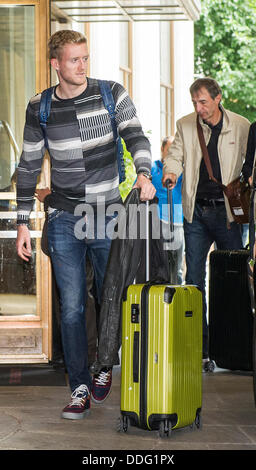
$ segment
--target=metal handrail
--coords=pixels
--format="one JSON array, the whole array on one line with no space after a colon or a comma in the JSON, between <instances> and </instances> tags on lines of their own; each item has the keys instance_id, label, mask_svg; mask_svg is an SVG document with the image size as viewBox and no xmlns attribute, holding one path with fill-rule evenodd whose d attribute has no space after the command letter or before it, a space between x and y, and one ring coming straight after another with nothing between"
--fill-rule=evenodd
<instances>
[{"instance_id":1,"label":"metal handrail","mask_svg":"<svg viewBox=\"0 0 256 470\"><path fill-rule=\"evenodd\" d=\"M10 126L7 121L3 120L0 120L0 126L2 125L6 132L8 136L10 142L14 150L15 156L16 161L17 159L17 155L19 158L20 152L20 151L17 143L13 133Z\"/></svg>"}]
</instances>

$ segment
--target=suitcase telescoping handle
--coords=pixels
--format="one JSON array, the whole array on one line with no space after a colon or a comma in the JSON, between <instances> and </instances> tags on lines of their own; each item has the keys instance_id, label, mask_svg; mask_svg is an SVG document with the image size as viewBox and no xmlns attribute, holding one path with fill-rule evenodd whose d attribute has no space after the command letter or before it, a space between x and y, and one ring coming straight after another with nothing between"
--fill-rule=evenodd
<instances>
[{"instance_id":1,"label":"suitcase telescoping handle","mask_svg":"<svg viewBox=\"0 0 256 470\"><path fill-rule=\"evenodd\" d=\"M146 271L146 281L147 283L150 279L150 236L149 217L149 201L146 201L146 261L145 265Z\"/></svg>"},{"instance_id":2,"label":"suitcase telescoping handle","mask_svg":"<svg viewBox=\"0 0 256 470\"><path fill-rule=\"evenodd\" d=\"M167 193L168 209L168 216L169 220L168 220L170 228L171 236L170 242L172 243L174 240L174 225L173 206L173 202L172 191L173 190L169 189L169 184L171 184L171 180L169 179L167 179L165 183L165 185L167 189Z\"/></svg>"},{"instance_id":3,"label":"suitcase telescoping handle","mask_svg":"<svg viewBox=\"0 0 256 470\"><path fill-rule=\"evenodd\" d=\"M146 201L146 264L146 281L147 283L150 279L150 261L149 263L150 257L150 233L149 212L149 201ZM171 180L167 179L165 184L167 188L167 192L168 212L168 220L170 227L170 231L171 235L170 242L173 243L174 239L174 229L173 212L173 208L172 191L173 190L169 189L169 184L171 184Z\"/></svg>"}]
</instances>

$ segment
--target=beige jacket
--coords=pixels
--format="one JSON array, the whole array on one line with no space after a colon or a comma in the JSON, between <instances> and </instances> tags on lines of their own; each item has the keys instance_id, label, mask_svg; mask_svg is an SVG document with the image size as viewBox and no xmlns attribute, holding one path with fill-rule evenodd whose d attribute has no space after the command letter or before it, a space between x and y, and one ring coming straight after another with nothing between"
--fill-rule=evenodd
<instances>
[{"instance_id":1,"label":"beige jacket","mask_svg":"<svg viewBox=\"0 0 256 470\"><path fill-rule=\"evenodd\" d=\"M170 147L169 152L164 162L164 173L175 173L178 178L183 171L182 194L182 203L184 216L188 222L192 222L196 195L199 178L199 173L202 156L200 145L197 133L196 120L197 114L194 112L184 117L177 121L177 130L174 141ZM223 115L223 125L218 142L218 152L222 177L222 183L226 185L232 181L240 175L246 152L248 134L250 123L247 119L237 114L227 110L222 107ZM206 145L208 145L211 133L210 128L200 119L204 134ZM233 221L227 199L224 195L228 220Z\"/></svg>"}]
</instances>

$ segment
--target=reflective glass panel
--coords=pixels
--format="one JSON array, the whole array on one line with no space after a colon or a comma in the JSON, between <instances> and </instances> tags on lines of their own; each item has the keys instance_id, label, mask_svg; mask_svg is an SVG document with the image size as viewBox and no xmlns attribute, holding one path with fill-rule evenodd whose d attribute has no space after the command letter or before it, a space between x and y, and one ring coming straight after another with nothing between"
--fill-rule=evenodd
<instances>
[{"instance_id":1,"label":"reflective glass panel","mask_svg":"<svg viewBox=\"0 0 256 470\"><path fill-rule=\"evenodd\" d=\"M29 263L24 262L16 255L16 204L15 200L16 184L16 170L21 154L26 107L29 100L35 93L35 39L34 16L34 6L0 5L0 12L0 117L0 315L21 315L36 314L37 266L38 241L32 238L32 256ZM32 220L31 230L35 229L35 221Z\"/></svg>"},{"instance_id":2,"label":"reflective glass panel","mask_svg":"<svg viewBox=\"0 0 256 470\"><path fill-rule=\"evenodd\" d=\"M0 61L1 65L0 70L0 132L0 191L12 191L15 187L15 171L20 155L22 145L23 131L25 119L25 111L28 101L35 93L35 61L34 6L0 6Z\"/></svg>"}]
</instances>

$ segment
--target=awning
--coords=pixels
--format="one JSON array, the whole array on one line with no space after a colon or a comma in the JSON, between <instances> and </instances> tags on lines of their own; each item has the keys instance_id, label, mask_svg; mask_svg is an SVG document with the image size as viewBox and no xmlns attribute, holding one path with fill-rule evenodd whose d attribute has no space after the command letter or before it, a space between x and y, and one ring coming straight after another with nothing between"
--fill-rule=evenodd
<instances>
[{"instance_id":1,"label":"awning","mask_svg":"<svg viewBox=\"0 0 256 470\"><path fill-rule=\"evenodd\" d=\"M172 21L187 20L194 21L198 20L200 16L201 6L200 0L87 0L61 0L51 2L53 16L63 23L71 19L80 22L119 22L128 21L132 22L145 21Z\"/></svg>"}]
</instances>

